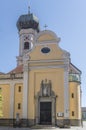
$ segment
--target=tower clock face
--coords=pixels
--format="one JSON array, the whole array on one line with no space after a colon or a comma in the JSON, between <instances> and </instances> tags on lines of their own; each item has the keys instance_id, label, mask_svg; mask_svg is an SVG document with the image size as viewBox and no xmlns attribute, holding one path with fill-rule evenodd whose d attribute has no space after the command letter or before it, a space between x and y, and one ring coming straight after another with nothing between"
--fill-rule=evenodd
<instances>
[{"instance_id":1,"label":"tower clock face","mask_svg":"<svg viewBox=\"0 0 86 130\"><path fill-rule=\"evenodd\" d=\"M24 41L31 40L29 41L33 41L33 35L31 34L27 35L24 36Z\"/></svg>"},{"instance_id":2,"label":"tower clock face","mask_svg":"<svg viewBox=\"0 0 86 130\"><path fill-rule=\"evenodd\" d=\"M32 42L33 38L33 34L28 34L30 35L25 35L24 38L24 40L31 40Z\"/></svg>"},{"instance_id":3,"label":"tower clock face","mask_svg":"<svg viewBox=\"0 0 86 130\"><path fill-rule=\"evenodd\" d=\"M29 37L32 42L33 40L33 35L31 34L30 33Z\"/></svg>"}]
</instances>

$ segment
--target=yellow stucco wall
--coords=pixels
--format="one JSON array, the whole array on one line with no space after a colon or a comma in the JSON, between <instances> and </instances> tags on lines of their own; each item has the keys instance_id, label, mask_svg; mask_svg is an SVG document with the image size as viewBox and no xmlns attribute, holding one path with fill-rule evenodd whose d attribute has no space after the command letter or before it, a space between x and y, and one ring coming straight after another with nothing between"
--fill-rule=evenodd
<instances>
[{"instance_id":1,"label":"yellow stucco wall","mask_svg":"<svg viewBox=\"0 0 86 130\"><path fill-rule=\"evenodd\" d=\"M0 94L2 97L2 103L0 103L0 104L2 107L1 109L0 107L0 111L2 111L2 117L0 117L1 118L8 119L10 115L10 97L11 99L10 94L10 85L8 84L0 84L1 91Z\"/></svg>"},{"instance_id":2,"label":"yellow stucco wall","mask_svg":"<svg viewBox=\"0 0 86 130\"><path fill-rule=\"evenodd\" d=\"M68 53L60 48L57 42L59 42L59 37L57 41L56 36L46 33L44 35L44 32L42 36L41 33L37 40L35 41L37 42L29 52L27 52L27 56L29 56L28 61L29 70L28 75L29 75L27 81L28 79L28 94L27 100L28 106L27 111L28 115L28 119L36 119L36 100L38 93L39 92L41 88L41 84L42 80L46 80L47 78L47 81L51 80L52 86L52 90L55 94L56 98L55 110L56 114L55 119L62 119L65 117L58 117L57 114L58 112L64 113L64 105L65 107L64 100L64 86L65 88L64 83L65 76L64 78L64 68L60 68L66 63L67 59L66 59L64 54L67 53L68 55ZM70 119L81 119L80 96L80 86L78 82L69 82L69 103ZM1 90L0 97L1 101L0 102L0 109L2 109L2 113L0 113L4 116L0 118L10 118L11 102L10 104L11 98L11 88L10 84L1 84L0 86ZM23 86L23 84L22 83L18 83L18 81L16 78L17 82L13 87L14 87L14 103L13 114L13 118L16 118L16 114L19 113L20 118L24 118L22 117L23 107L23 97L24 87L27 87L27 86ZM50 52L45 54L41 52L42 47L43 48L46 47L50 48ZM19 92L19 86L21 86L21 92ZM74 98L71 97L72 92L74 94ZM20 109L18 108L18 104L20 104ZM72 116L72 111L74 112L74 116ZM11 83L12 83L11 79L10 82ZM49 96L48 100L50 98ZM27 106L26 104L25 108ZM52 99L51 97L51 99L50 102Z\"/></svg>"},{"instance_id":3,"label":"yellow stucco wall","mask_svg":"<svg viewBox=\"0 0 86 130\"><path fill-rule=\"evenodd\" d=\"M48 41L56 40L55 37L50 34L42 34L38 39L39 42Z\"/></svg>"},{"instance_id":4,"label":"yellow stucco wall","mask_svg":"<svg viewBox=\"0 0 86 130\"><path fill-rule=\"evenodd\" d=\"M56 59L54 60L58 59L62 59L62 57L63 51L57 46L58 45L53 43L48 45L47 44L43 45L38 45L34 47L36 48L33 48L32 52L30 54L30 60L42 60L40 59L44 60L49 59L47 60L54 59L52 60ZM49 47L51 51L49 53L45 54L41 52L41 49L46 46Z\"/></svg>"},{"instance_id":5,"label":"yellow stucco wall","mask_svg":"<svg viewBox=\"0 0 86 130\"><path fill-rule=\"evenodd\" d=\"M70 82L69 84L70 90L70 94L69 92L70 96L70 118L73 119L81 119L81 106L80 101L81 103L80 98L80 87L79 83L75 82ZM72 92L74 94L74 98L72 98ZM74 111L74 116L72 116L72 111Z\"/></svg>"},{"instance_id":6,"label":"yellow stucco wall","mask_svg":"<svg viewBox=\"0 0 86 130\"><path fill-rule=\"evenodd\" d=\"M37 43L39 44L35 46L29 54L31 63L30 61L29 66L30 67L37 67L41 68L40 69L30 70L29 73L29 86L28 107L28 118L33 119L35 118L35 114L36 110L35 105L36 101L35 97L36 97L38 92L40 91L41 85L41 81L47 79L47 80L51 80L52 84L52 89L55 93L57 97L56 102L56 115L59 112L64 112L64 69L60 68L57 69L57 68L52 69L51 67L49 69L49 66L54 66L59 66L64 64L63 61L58 61L60 62L54 61L56 62L48 61L49 60L62 60L63 58L64 51L63 50L59 48L58 44L53 43L53 42L49 44L48 45L45 41L45 44L44 41L56 40L54 36L50 34L43 34L37 39L39 42L43 42L43 44ZM41 49L44 47L48 47L50 48L50 52L46 54L41 52ZM44 60L48 62L43 62ZM36 62L37 61L41 61L40 62ZM35 62L31 62L34 61L36 61ZM46 69L44 69L45 66ZM39 67L44 67L42 68Z\"/></svg>"},{"instance_id":7,"label":"yellow stucco wall","mask_svg":"<svg viewBox=\"0 0 86 130\"><path fill-rule=\"evenodd\" d=\"M41 86L41 81L47 79L47 80L51 80L52 84L52 89L55 93L57 95L56 106L57 106L56 109L56 113L60 112L64 112L64 69L60 69L60 68L58 69L45 69L31 70L29 73L29 90L28 105L28 116L30 119L34 119L35 117L35 106L36 100L35 98L40 90Z\"/></svg>"},{"instance_id":8,"label":"yellow stucco wall","mask_svg":"<svg viewBox=\"0 0 86 130\"><path fill-rule=\"evenodd\" d=\"M16 114L19 113L20 118L22 118L22 104L23 106L22 102L23 104L23 84L19 83L15 84L14 88L15 86L14 91L14 118L16 118ZM18 104L20 103L21 104L20 108L21 107L19 110L18 108ZM19 86L21 86L21 92L19 92Z\"/></svg>"}]
</instances>

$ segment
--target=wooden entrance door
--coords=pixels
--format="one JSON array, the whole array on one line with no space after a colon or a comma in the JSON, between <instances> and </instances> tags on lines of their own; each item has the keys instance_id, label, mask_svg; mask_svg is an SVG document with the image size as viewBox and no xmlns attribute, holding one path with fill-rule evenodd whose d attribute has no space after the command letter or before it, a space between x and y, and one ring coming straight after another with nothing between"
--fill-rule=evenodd
<instances>
[{"instance_id":1,"label":"wooden entrance door","mask_svg":"<svg viewBox=\"0 0 86 130\"><path fill-rule=\"evenodd\" d=\"M50 102L40 102L40 124L48 125L51 124L52 120L52 103Z\"/></svg>"}]
</instances>

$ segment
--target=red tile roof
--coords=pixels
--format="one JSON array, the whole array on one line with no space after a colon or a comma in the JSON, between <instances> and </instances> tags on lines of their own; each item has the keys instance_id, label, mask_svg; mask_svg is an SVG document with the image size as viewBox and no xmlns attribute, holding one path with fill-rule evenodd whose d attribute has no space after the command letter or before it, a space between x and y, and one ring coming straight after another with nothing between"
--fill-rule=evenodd
<instances>
[{"instance_id":1,"label":"red tile roof","mask_svg":"<svg viewBox=\"0 0 86 130\"><path fill-rule=\"evenodd\" d=\"M20 65L16 67L16 68L9 72L10 73L22 73L23 71L23 65Z\"/></svg>"},{"instance_id":2,"label":"red tile roof","mask_svg":"<svg viewBox=\"0 0 86 130\"><path fill-rule=\"evenodd\" d=\"M81 75L81 71L75 66L71 63L70 62L69 71L69 72L76 73L80 73ZM14 69L7 74L14 73L23 73L23 65L20 65L18 66ZM0 71L0 74L4 74L5 73L1 73Z\"/></svg>"},{"instance_id":3,"label":"red tile roof","mask_svg":"<svg viewBox=\"0 0 86 130\"><path fill-rule=\"evenodd\" d=\"M4 74L6 73L0 72L0 74Z\"/></svg>"}]
</instances>

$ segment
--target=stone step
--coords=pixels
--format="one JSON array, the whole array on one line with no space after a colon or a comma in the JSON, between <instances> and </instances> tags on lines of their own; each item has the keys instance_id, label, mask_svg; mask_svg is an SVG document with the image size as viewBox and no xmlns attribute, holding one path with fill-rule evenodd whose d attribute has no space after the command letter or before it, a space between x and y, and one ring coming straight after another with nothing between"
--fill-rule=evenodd
<instances>
[{"instance_id":1,"label":"stone step","mask_svg":"<svg viewBox=\"0 0 86 130\"><path fill-rule=\"evenodd\" d=\"M31 129L50 129L57 128L55 126L51 125L34 125L36 126L32 126Z\"/></svg>"}]
</instances>

